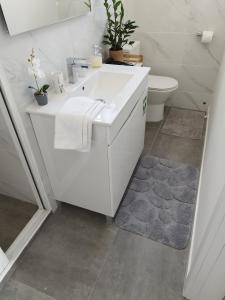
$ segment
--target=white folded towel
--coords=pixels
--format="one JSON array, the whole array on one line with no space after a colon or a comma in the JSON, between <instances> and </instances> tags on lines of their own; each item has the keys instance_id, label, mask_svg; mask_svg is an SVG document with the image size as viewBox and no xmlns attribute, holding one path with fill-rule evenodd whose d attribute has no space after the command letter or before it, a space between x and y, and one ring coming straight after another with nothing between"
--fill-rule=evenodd
<instances>
[{"instance_id":1,"label":"white folded towel","mask_svg":"<svg viewBox=\"0 0 225 300\"><path fill-rule=\"evenodd\" d=\"M57 149L62 149L75 150L83 152L88 152L91 150L92 130L92 124L95 118L99 112L103 109L104 105L103 103L97 101L87 97L74 97L67 100L55 118L55 136L54 147Z\"/></svg>"}]
</instances>

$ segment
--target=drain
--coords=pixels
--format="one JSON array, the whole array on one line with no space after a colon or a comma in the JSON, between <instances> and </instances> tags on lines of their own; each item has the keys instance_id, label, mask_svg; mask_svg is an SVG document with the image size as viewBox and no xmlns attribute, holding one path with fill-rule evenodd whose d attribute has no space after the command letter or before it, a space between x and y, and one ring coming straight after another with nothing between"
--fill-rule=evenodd
<instances>
[{"instance_id":1,"label":"drain","mask_svg":"<svg viewBox=\"0 0 225 300\"><path fill-rule=\"evenodd\" d=\"M99 98L97 99L95 99L95 100L100 102L106 104L106 100Z\"/></svg>"}]
</instances>

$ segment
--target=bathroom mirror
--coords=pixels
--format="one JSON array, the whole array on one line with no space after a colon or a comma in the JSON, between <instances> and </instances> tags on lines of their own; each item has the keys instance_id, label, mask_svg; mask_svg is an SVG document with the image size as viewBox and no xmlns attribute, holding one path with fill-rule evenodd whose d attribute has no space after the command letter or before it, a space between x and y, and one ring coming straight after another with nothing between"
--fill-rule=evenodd
<instances>
[{"instance_id":1,"label":"bathroom mirror","mask_svg":"<svg viewBox=\"0 0 225 300\"><path fill-rule=\"evenodd\" d=\"M0 0L1 5L2 9L8 28L10 35L14 35L46 26L67 20L76 17L78 17L87 13L91 10L89 5L91 0L28 0Z\"/></svg>"}]
</instances>

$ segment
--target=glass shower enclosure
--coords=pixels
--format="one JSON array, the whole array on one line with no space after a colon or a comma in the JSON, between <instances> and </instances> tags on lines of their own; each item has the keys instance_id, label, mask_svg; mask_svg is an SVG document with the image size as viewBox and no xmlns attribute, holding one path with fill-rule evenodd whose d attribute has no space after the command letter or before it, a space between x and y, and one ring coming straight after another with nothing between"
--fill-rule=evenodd
<instances>
[{"instance_id":1,"label":"glass shower enclosure","mask_svg":"<svg viewBox=\"0 0 225 300\"><path fill-rule=\"evenodd\" d=\"M8 267L13 264L16 259L24 248L28 241L27 235L33 235L37 224L38 215L45 210L30 167L27 159L14 122L7 105L6 99L0 85L0 283L1 281L1 277Z\"/></svg>"}]
</instances>

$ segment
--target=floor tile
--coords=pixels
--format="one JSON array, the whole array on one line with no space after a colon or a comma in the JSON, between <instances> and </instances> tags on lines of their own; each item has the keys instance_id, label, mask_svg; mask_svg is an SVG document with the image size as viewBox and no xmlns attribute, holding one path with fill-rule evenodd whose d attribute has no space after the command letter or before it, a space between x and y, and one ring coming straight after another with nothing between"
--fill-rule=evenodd
<instances>
[{"instance_id":1,"label":"floor tile","mask_svg":"<svg viewBox=\"0 0 225 300\"><path fill-rule=\"evenodd\" d=\"M11 245L19 234L24 228L30 220L39 207L31 203L25 202L21 200L1 195L0 194L0 246L5 252Z\"/></svg>"},{"instance_id":2,"label":"floor tile","mask_svg":"<svg viewBox=\"0 0 225 300\"><path fill-rule=\"evenodd\" d=\"M144 152L144 154L146 154L150 153L154 142L159 131L159 128L154 127L150 127L149 123L148 125L146 125L145 143Z\"/></svg>"},{"instance_id":3,"label":"floor tile","mask_svg":"<svg viewBox=\"0 0 225 300\"><path fill-rule=\"evenodd\" d=\"M104 262L104 260L112 244L118 229L116 227L107 225L104 216L96 214L68 205L63 205L59 212L49 218L29 247L26 251L22 259L18 268L14 274L13 279L17 280L59 300L65 299L68 300L83 300L88 299L89 291L94 284Z\"/></svg>"},{"instance_id":4,"label":"floor tile","mask_svg":"<svg viewBox=\"0 0 225 300\"><path fill-rule=\"evenodd\" d=\"M164 119L166 119L171 109L171 107L169 106L165 106L164 111Z\"/></svg>"},{"instance_id":5,"label":"floor tile","mask_svg":"<svg viewBox=\"0 0 225 300\"><path fill-rule=\"evenodd\" d=\"M120 230L116 239L109 257L105 265L93 292L91 300L170 300L178 300L182 299L182 289L187 255L187 251L179 251L125 231Z\"/></svg>"},{"instance_id":6,"label":"floor tile","mask_svg":"<svg viewBox=\"0 0 225 300\"><path fill-rule=\"evenodd\" d=\"M161 129L161 133L162 133L175 136L184 137L195 139L202 139L203 135L203 130L205 118L205 112L195 111L191 110L187 110L175 108L172 108L169 113L162 128Z\"/></svg>"},{"instance_id":7,"label":"floor tile","mask_svg":"<svg viewBox=\"0 0 225 300\"><path fill-rule=\"evenodd\" d=\"M167 135L160 133L157 137L152 149L151 154L156 156L160 158L164 158L193 165L193 166L200 167L202 155L203 144L203 140L193 140L188 138L184 138L172 136Z\"/></svg>"},{"instance_id":8,"label":"floor tile","mask_svg":"<svg viewBox=\"0 0 225 300\"><path fill-rule=\"evenodd\" d=\"M160 122L147 122L146 125L145 139L145 143L144 154L150 154L152 147L155 141L157 136L160 131L160 129L165 121L168 114L170 110L170 108L169 107L165 107L164 120Z\"/></svg>"},{"instance_id":9,"label":"floor tile","mask_svg":"<svg viewBox=\"0 0 225 300\"><path fill-rule=\"evenodd\" d=\"M1 292L0 299L3 300L55 300L55 299L30 287L19 282L14 280L10 280L5 286Z\"/></svg>"}]
</instances>

